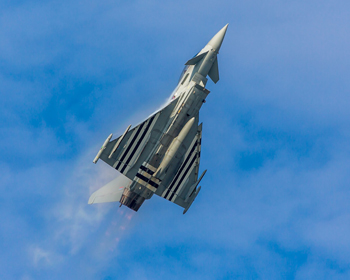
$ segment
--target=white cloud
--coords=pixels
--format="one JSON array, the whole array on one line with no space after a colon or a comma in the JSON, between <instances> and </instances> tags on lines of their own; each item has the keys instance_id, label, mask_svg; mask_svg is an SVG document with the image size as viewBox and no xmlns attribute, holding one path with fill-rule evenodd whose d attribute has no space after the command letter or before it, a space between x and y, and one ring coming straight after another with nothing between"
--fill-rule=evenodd
<instances>
[{"instance_id":1,"label":"white cloud","mask_svg":"<svg viewBox=\"0 0 350 280\"><path fill-rule=\"evenodd\" d=\"M151 2L106 3L69 3L25 4L2 12L0 22L0 48L4 65L1 76L3 111L1 182L2 197L1 212L5 226L0 230L8 258L0 258L1 264L13 263L13 271L26 261L21 258L19 248L28 248L30 265L22 279L46 279L45 271L54 271L53 278L94 279L110 275L127 278L182 278L189 275L203 279L235 276L245 278L280 278L288 273L298 279L348 278L350 231L348 226L349 132L347 61L349 24L344 8L336 1L329 7L324 0L315 7L313 1L288 4L277 1L237 3L230 7L222 0L213 11L200 4L197 15L192 12L200 2L170 4ZM115 204L87 205L89 194L116 177L116 171L101 162L93 166L92 160L102 142L110 132L122 133L127 125L137 123L157 108L157 100L167 98L177 77L173 77L191 53L196 53L227 20L231 23L219 58L221 80L217 85L207 84L212 92L200 115L205 124L201 168L210 168L203 181L201 193L185 217L179 207L157 197L145 203L137 214ZM242 153L262 153L262 163L251 170L242 170L237 159ZM212 21L202 22L202 28L194 28L205 14L211 14ZM87 94L82 84L91 84ZM266 150L273 150L273 155L263 155Z\"/></svg>"}]
</instances>

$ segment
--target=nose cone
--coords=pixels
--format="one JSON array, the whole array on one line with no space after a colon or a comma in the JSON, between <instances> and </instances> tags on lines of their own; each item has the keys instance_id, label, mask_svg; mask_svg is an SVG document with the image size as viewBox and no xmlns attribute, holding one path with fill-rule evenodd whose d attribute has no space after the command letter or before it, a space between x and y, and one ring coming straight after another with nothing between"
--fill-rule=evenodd
<instances>
[{"instance_id":1,"label":"nose cone","mask_svg":"<svg viewBox=\"0 0 350 280\"><path fill-rule=\"evenodd\" d=\"M214 50L219 51L220 48L222 43L225 36L226 31L228 26L228 24L227 24L211 39L207 45L210 45Z\"/></svg>"}]
</instances>

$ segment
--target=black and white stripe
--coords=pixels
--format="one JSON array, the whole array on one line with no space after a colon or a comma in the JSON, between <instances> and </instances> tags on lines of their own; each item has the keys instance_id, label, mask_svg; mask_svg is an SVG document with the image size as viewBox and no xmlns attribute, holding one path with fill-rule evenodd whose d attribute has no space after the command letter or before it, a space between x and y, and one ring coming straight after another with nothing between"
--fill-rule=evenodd
<instances>
[{"instance_id":1,"label":"black and white stripe","mask_svg":"<svg viewBox=\"0 0 350 280\"><path fill-rule=\"evenodd\" d=\"M134 179L134 181L146 187L152 191L155 192L159 186L160 182L157 178L152 177L156 170L156 168L145 162L140 166L140 167Z\"/></svg>"},{"instance_id":2,"label":"black and white stripe","mask_svg":"<svg viewBox=\"0 0 350 280\"><path fill-rule=\"evenodd\" d=\"M155 173L155 172L143 165L141 165L140 170L144 171L149 174L152 175Z\"/></svg>"},{"instance_id":3,"label":"black and white stripe","mask_svg":"<svg viewBox=\"0 0 350 280\"><path fill-rule=\"evenodd\" d=\"M187 153L185 155L185 159L183 163L179 169L173 180L170 184L168 188L163 192L162 197L163 197L171 201L176 198L175 196L176 192L181 190L183 184L186 180L186 179L192 170L194 166L195 161L197 158L197 149L198 141L197 134L196 136L191 143Z\"/></svg>"},{"instance_id":4,"label":"black and white stripe","mask_svg":"<svg viewBox=\"0 0 350 280\"><path fill-rule=\"evenodd\" d=\"M128 141L124 150L119 157L119 158L114 165L114 168L121 172L121 173L126 174L131 167L130 165L134 163L144 145L145 145L149 135L159 116L159 112L141 124L134 130Z\"/></svg>"},{"instance_id":5,"label":"black and white stripe","mask_svg":"<svg viewBox=\"0 0 350 280\"><path fill-rule=\"evenodd\" d=\"M199 167L200 161L201 150L202 134L202 123L201 123L198 128L198 137L197 154L195 172L195 177L198 178Z\"/></svg>"}]
</instances>

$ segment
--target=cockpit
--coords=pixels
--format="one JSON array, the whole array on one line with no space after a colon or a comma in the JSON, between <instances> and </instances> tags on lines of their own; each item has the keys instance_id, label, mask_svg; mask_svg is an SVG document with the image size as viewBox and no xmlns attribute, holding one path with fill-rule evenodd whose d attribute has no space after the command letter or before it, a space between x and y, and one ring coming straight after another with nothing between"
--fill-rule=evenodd
<instances>
[{"instance_id":1,"label":"cockpit","mask_svg":"<svg viewBox=\"0 0 350 280\"><path fill-rule=\"evenodd\" d=\"M178 83L180 83L181 79L182 80L189 67L189 65L186 65L181 73ZM185 82L183 81L181 83L182 84Z\"/></svg>"},{"instance_id":2,"label":"cockpit","mask_svg":"<svg viewBox=\"0 0 350 280\"><path fill-rule=\"evenodd\" d=\"M174 90L171 95L171 100L175 98L176 96L177 90L191 77L189 77L192 71L188 71L191 65L185 65L185 66L182 71L178 81L177 87ZM196 55L194 57L198 55L196 53Z\"/></svg>"},{"instance_id":3,"label":"cockpit","mask_svg":"<svg viewBox=\"0 0 350 280\"><path fill-rule=\"evenodd\" d=\"M187 79L189 75L189 73L186 73L188 69L190 66L191 65L186 65L181 73L178 83L178 85L181 81L181 85L184 84ZM197 52L192 58L196 57L198 54Z\"/></svg>"}]
</instances>

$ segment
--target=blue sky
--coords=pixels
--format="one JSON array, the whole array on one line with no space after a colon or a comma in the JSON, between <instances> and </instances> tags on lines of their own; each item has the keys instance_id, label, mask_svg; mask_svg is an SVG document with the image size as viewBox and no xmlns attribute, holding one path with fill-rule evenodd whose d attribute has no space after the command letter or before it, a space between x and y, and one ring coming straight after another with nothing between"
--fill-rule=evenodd
<instances>
[{"instance_id":1,"label":"blue sky","mask_svg":"<svg viewBox=\"0 0 350 280\"><path fill-rule=\"evenodd\" d=\"M0 279L7 279L346 279L350 279L350 146L350 55L350 5L349 1L136 1L5 1L0 2L0 153L0 186L2 195L0 199ZM117 204L86 205L90 194L117 176L116 171L101 162L94 166L92 161L101 144L110 133L121 134L127 125L137 123L161 105L169 96L176 84L184 63L202 48L226 23L230 24L219 57L220 81L215 85L209 81L207 87L211 92L200 114L203 127L201 170L209 169L202 183L202 191L186 215L182 215L182 209L157 196L146 202L137 214Z\"/></svg>"}]
</instances>

